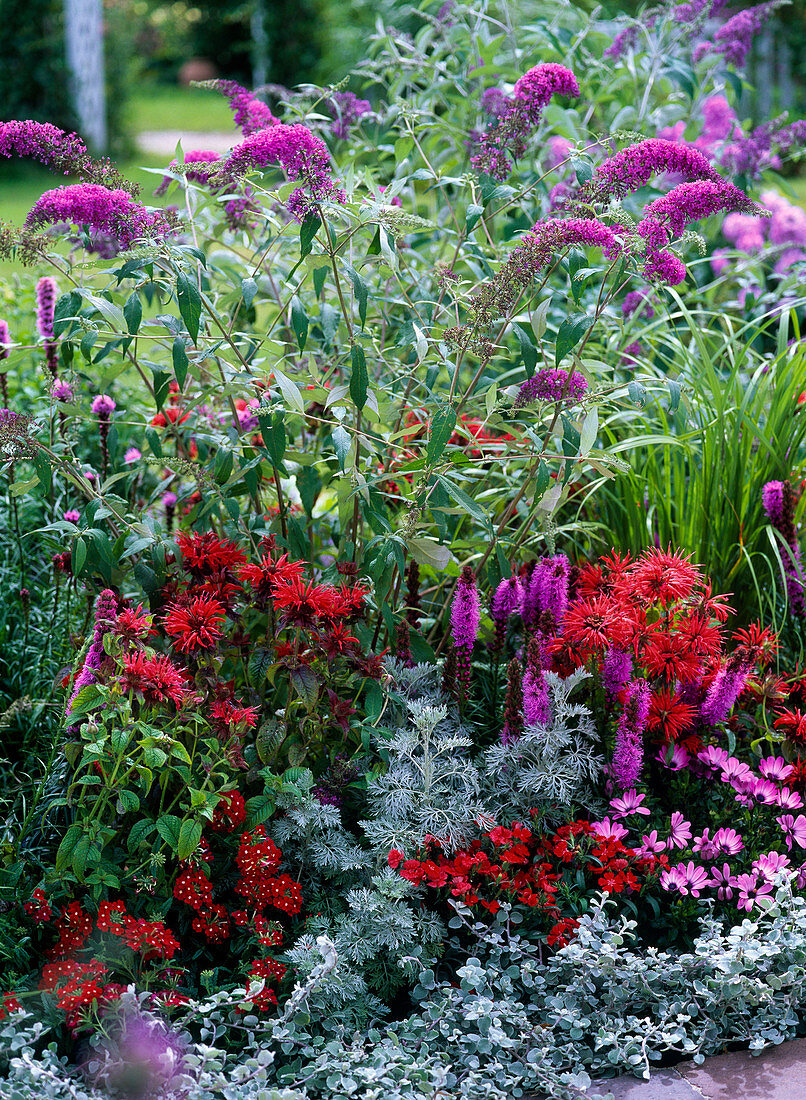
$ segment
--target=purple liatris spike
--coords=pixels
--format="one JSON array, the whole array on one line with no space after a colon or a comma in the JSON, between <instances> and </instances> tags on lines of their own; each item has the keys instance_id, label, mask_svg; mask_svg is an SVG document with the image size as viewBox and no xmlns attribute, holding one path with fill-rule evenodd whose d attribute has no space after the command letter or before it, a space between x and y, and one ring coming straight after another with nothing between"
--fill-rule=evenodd
<instances>
[{"instance_id":1,"label":"purple liatris spike","mask_svg":"<svg viewBox=\"0 0 806 1100\"><path fill-rule=\"evenodd\" d=\"M546 725L550 716L548 694L543 669L543 648L539 637L533 636L528 643L527 652L527 666L523 676L523 694L524 722L526 726Z\"/></svg>"},{"instance_id":2,"label":"purple liatris spike","mask_svg":"<svg viewBox=\"0 0 806 1100\"><path fill-rule=\"evenodd\" d=\"M611 647L606 652L602 667L602 678L605 689L610 699L615 698L630 680L632 673L632 661L629 654L625 651Z\"/></svg>"},{"instance_id":3,"label":"purple liatris spike","mask_svg":"<svg viewBox=\"0 0 806 1100\"><path fill-rule=\"evenodd\" d=\"M520 611L523 602L524 590L522 583L517 575L502 580L497 587L491 603L491 616L495 624L496 632L492 647L494 652L499 653L503 647L508 619L512 615Z\"/></svg>"},{"instance_id":4,"label":"purple liatris spike","mask_svg":"<svg viewBox=\"0 0 806 1100\"><path fill-rule=\"evenodd\" d=\"M643 760L643 737L646 726L651 698L651 691L645 680L638 679L631 682L627 689L623 712L617 728L613 755L611 766L611 776L617 786L623 791L635 786L639 779Z\"/></svg>"},{"instance_id":5,"label":"purple liatris spike","mask_svg":"<svg viewBox=\"0 0 806 1100\"><path fill-rule=\"evenodd\" d=\"M786 545L782 548L781 557L790 606L795 614L799 616L806 614L806 595L804 591L804 576L801 561L800 547L794 520L795 506L794 494L790 482L772 481L765 484L762 490L762 500L763 506L772 524L780 533Z\"/></svg>"},{"instance_id":6,"label":"purple liatris spike","mask_svg":"<svg viewBox=\"0 0 806 1100\"><path fill-rule=\"evenodd\" d=\"M470 662L480 623L480 605L475 575L471 566L465 564L458 582L451 610L451 627L457 662L457 677L461 689L466 693L470 678Z\"/></svg>"},{"instance_id":7,"label":"purple liatris spike","mask_svg":"<svg viewBox=\"0 0 806 1100\"><path fill-rule=\"evenodd\" d=\"M750 665L744 662L740 656L734 654L728 660L725 665L716 675L709 689L700 711L702 721L711 725L721 724L725 721L743 688L751 669Z\"/></svg>"},{"instance_id":8,"label":"purple liatris spike","mask_svg":"<svg viewBox=\"0 0 806 1100\"><path fill-rule=\"evenodd\" d=\"M51 340L55 339L54 328L54 312L56 296L56 284L52 278L45 276L38 281L36 288L37 314L37 329L41 337L45 340Z\"/></svg>"},{"instance_id":9,"label":"purple liatris spike","mask_svg":"<svg viewBox=\"0 0 806 1100\"><path fill-rule=\"evenodd\" d=\"M68 718L73 702L83 688L95 682L97 678L97 671L104 658L103 640L105 634L116 626L117 619L117 598L113 590L105 589L100 594L96 605L93 638L85 658L84 664L75 681L67 709Z\"/></svg>"},{"instance_id":10,"label":"purple liatris spike","mask_svg":"<svg viewBox=\"0 0 806 1100\"><path fill-rule=\"evenodd\" d=\"M504 723L501 735L501 743L508 744L517 739L523 730L523 701L522 670L521 665L517 658L512 658L507 667L507 685L504 712Z\"/></svg>"},{"instance_id":11,"label":"purple liatris spike","mask_svg":"<svg viewBox=\"0 0 806 1100\"><path fill-rule=\"evenodd\" d=\"M538 594L539 623L541 631L546 635L556 633L561 629L568 606L570 562L566 555L558 554L545 560L540 576Z\"/></svg>"}]
</instances>

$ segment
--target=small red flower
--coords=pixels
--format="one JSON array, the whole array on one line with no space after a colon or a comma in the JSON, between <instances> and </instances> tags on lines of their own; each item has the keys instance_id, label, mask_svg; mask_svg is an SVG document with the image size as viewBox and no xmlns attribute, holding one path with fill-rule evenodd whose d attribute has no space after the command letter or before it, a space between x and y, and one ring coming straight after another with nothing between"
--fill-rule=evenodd
<instances>
[{"instance_id":1,"label":"small red flower","mask_svg":"<svg viewBox=\"0 0 806 1100\"><path fill-rule=\"evenodd\" d=\"M774 727L784 730L787 739L799 745L806 745L806 714L799 710L787 710L782 711L779 716L774 722Z\"/></svg>"},{"instance_id":2,"label":"small red flower","mask_svg":"<svg viewBox=\"0 0 806 1100\"><path fill-rule=\"evenodd\" d=\"M224 833L230 833L234 831L244 822L246 815L246 805L243 796L237 791L229 791L221 794L215 808L212 821L209 827L213 832Z\"/></svg>"},{"instance_id":3,"label":"small red flower","mask_svg":"<svg viewBox=\"0 0 806 1100\"><path fill-rule=\"evenodd\" d=\"M118 635L129 643L145 639L154 633L151 616L143 612L142 605L138 605L136 609L124 609L118 614L116 628Z\"/></svg>"},{"instance_id":4,"label":"small red flower","mask_svg":"<svg viewBox=\"0 0 806 1100\"><path fill-rule=\"evenodd\" d=\"M595 596L588 599L579 600L571 604L566 613L563 630L565 640L571 646L579 646L586 649L599 649L619 644L623 627L623 619L618 615L616 607L610 599L604 596Z\"/></svg>"},{"instance_id":5,"label":"small red flower","mask_svg":"<svg viewBox=\"0 0 806 1100\"><path fill-rule=\"evenodd\" d=\"M175 643L181 652L190 652L196 649L208 649L214 646L222 636L220 625L225 617L225 610L221 603L206 594L189 598L181 604L175 603L170 605L164 621L165 632L175 639Z\"/></svg>"},{"instance_id":6,"label":"small red flower","mask_svg":"<svg viewBox=\"0 0 806 1100\"><path fill-rule=\"evenodd\" d=\"M272 589L272 598L276 610L280 612L285 623L300 628L309 628L322 619L333 618L338 605L335 589L328 585L317 584L313 581L306 584L302 579L296 578L291 580L277 582Z\"/></svg>"},{"instance_id":7,"label":"small red flower","mask_svg":"<svg viewBox=\"0 0 806 1100\"><path fill-rule=\"evenodd\" d=\"M651 732L659 733L668 741L674 741L685 731L691 728L697 713L695 708L689 704L682 702L675 691L667 688L653 694L648 715L647 726Z\"/></svg>"},{"instance_id":8,"label":"small red flower","mask_svg":"<svg viewBox=\"0 0 806 1100\"><path fill-rule=\"evenodd\" d=\"M46 923L52 919L53 913L42 888L38 888L33 890L30 900L24 903L23 907L26 913L38 924L42 924Z\"/></svg>"}]
</instances>

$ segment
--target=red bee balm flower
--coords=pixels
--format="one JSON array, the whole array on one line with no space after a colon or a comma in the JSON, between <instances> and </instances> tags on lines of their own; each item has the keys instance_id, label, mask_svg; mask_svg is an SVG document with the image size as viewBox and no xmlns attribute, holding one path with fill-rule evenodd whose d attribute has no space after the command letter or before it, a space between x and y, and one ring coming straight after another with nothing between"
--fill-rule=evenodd
<instances>
[{"instance_id":1,"label":"red bee balm flower","mask_svg":"<svg viewBox=\"0 0 806 1100\"><path fill-rule=\"evenodd\" d=\"M143 651L130 655L123 655L124 670L119 680L124 691L132 691L146 702L152 704L171 702L178 705L183 701L187 688L187 680L184 673L173 665L167 656L148 657Z\"/></svg>"},{"instance_id":2,"label":"red bee balm flower","mask_svg":"<svg viewBox=\"0 0 806 1100\"><path fill-rule=\"evenodd\" d=\"M213 647L223 634L219 627L225 616L225 610L222 604L210 596L202 595L189 598L185 604L170 604L164 622L164 631L174 638L177 648L183 652L190 652L196 648L205 649Z\"/></svg>"},{"instance_id":3,"label":"red bee balm flower","mask_svg":"<svg viewBox=\"0 0 806 1100\"><path fill-rule=\"evenodd\" d=\"M631 589L642 599L650 603L660 602L665 605L688 597L701 579L700 571L679 553L652 548L643 554L640 560L628 571L627 582Z\"/></svg>"},{"instance_id":4,"label":"red bee balm flower","mask_svg":"<svg viewBox=\"0 0 806 1100\"><path fill-rule=\"evenodd\" d=\"M337 610L337 594L335 589L330 586L317 584L313 582L307 584L301 579L295 578L288 581L280 581L274 585L272 595L275 609L281 613L285 622L296 627L306 628L312 626L317 620L331 618Z\"/></svg>"},{"instance_id":5,"label":"red bee balm flower","mask_svg":"<svg viewBox=\"0 0 806 1100\"><path fill-rule=\"evenodd\" d=\"M186 571L198 576L206 576L245 565L246 558L241 549L230 541L220 538L212 532L192 532L188 534L181 533L177 536L176 541L182 554L183 566Z\"/></svg>"}]
</instances>

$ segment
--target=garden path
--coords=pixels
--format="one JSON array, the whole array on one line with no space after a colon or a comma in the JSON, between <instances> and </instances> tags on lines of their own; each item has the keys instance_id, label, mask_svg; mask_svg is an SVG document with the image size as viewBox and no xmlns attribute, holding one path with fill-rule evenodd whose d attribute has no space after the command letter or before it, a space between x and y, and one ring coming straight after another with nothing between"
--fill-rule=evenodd
<instances>
[{"instance_id":1,"label":"garden path","mask_svg":"<svg viewBox=\"0 0 806 1100\"><path fill-rule=\"evenodd\" d=\"M592 1093L590 1100L611 1092L616 1100L723 1100L806 1100L806 1039L799 1039L781 1044L753 1058L747 1051L711 1057L698 1067L692 1061L682 1062L672 1069L657 1071L648 1082L632 1077L622 1077L595 1086L600 1091Z\"/></svg>"},{"instance_id":2,"label":"garden path","mask_svg":"<svg viewBox=\"0 0 806 1100\"><path fill-rule=\"evenodd\" d=\"M169 159L174 156L177 144L181 140L185 152L194 149L207 149L222 153L228 152L238 141L240 135L233 131L195 131L170 129L172 130L148 130L137 133L137 145L142 152L163 156Z\"/></svg>"}]
</instances>

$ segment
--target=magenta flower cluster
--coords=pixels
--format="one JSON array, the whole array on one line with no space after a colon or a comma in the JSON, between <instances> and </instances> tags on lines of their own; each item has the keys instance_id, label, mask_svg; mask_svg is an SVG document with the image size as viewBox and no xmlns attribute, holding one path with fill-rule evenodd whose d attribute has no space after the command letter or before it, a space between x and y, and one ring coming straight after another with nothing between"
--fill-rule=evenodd
<instances>
[{"instance_id":1,"label":"magenta flower cluster","mask_svg":"<svg viewBox=\"0 0 806 1100\"><path fill-rule=\"evenodd\" d=\"M226 97L233 112L235 125L241 129L244 135L248 136L260 130L277 124L279 120L274 116L268 106L250 91L233 80L214 80L209 85L222 93Z\"/></svg>"},{"instance_id":2,"label":"magenta flower cluster","mask_svg":"<svg viewBox=\"0 0 806 1100\"><path fill-rule=\"evenodd\" d=\"M625 790L634 786L640 777L643 761L643 737L645 733L651 699L651 690L645 680L639 678L630 682L625 691L623 711L617 727L611 769L611 777L619 790Z\"/></svg>"},{"instance_id":3,"label":"magenta flower cluster","mask_svg":"<svg viewBox=\"0 0 806 1100\"><path fill-rule=\"evenodd\" d=\"M370 101L358 98L352 91L334 93L329 101L328 106L334 120L331 129L333 137L342 140L347 138L354 125L362 118L372 113Z\"/></svg>"},{"instance_id":4,"label":"magenta flower cluster","mask_svg":"<svg viewBox=\"0 0 806 1100\"><path fill-rule=\"evenodd\" d=\"M83 140L76 133L68 133L51 124L28 120L13 120L0 123L0 156L32 159L60 174L76 176L86 182L125 188L137 193L136 186L124 180L108 160L97 161L92 159Z\"/></svg>"},{"instance_id":5,"label":"magenta flower cluster","mask_svg":"<svg viewBox=\"0 0 806 1100\"><path fill-rule=\"evenodd\" d=\"M456 658L457 678L466 693L470 678L470 663L480 624L480 604L475 575L472 568L466 564L459 578L451 607L451 632Z\"/></svg>"},{"instance_id":6,"label":"magenta flower cluster","mask_svg":"<svg viewBox=\"0 0 806 1100\"><path fill-rule=\"evenodd\" d=\"M112 190L97 184L77 184L44 192L31 209L26 220L26 227L33 228L49 224L67 223L73 225L86 226L111 235L123 250L129 248L139 239L151 239L164 236L171 230L171 223L163 213L150 211L121 189Z\"/></svg>"},{"instance_id":7,"label":"magenta flower cluster","mask_svg":"<svg viewBox=\"0 0 806 1100\"><path fill-rule=\"evenodd\" d=\"M561 368L544 368L522 384L513 404L516 409L524 407L538 400L570 405L579 402L588 389L587 379L578 371L567 371Z\"/></svg>"},{"instance_id":8,"label":"magenta flower cluster","mask_svg":"<svg viewBox=\"0 0 806 1100\"><path fill-rule=\"evenodd\" d=\"M291 180L301 181L304 186L294 191L286 204L292 214L301 220L316 206L325 201L346 202L346 195L331 177L329 155L325 144L301 124L278 124L252 134L233 149L223 168L226 177L233 182L251 170L279 164Z\"/></svg>"},{"instance_id":9,"label":"magenta flower cluster","mask_svg":"<svg viewBox=\"0 0 806 1100\"><path fill-rule=\"evenodd\" d=\"M532 67L516 82L511 99L490 97L490 88L486 92L485 109L495 103L496 123L482 135L478 151L472 158L473 168L501 181L507 178L512 168L512 158L522 157L526 150L526 141L537 126L546 106L555 94L577 98L580 94L579 85L573 73L562 65L548 63Z\"/></svg>"}]
</instances>

